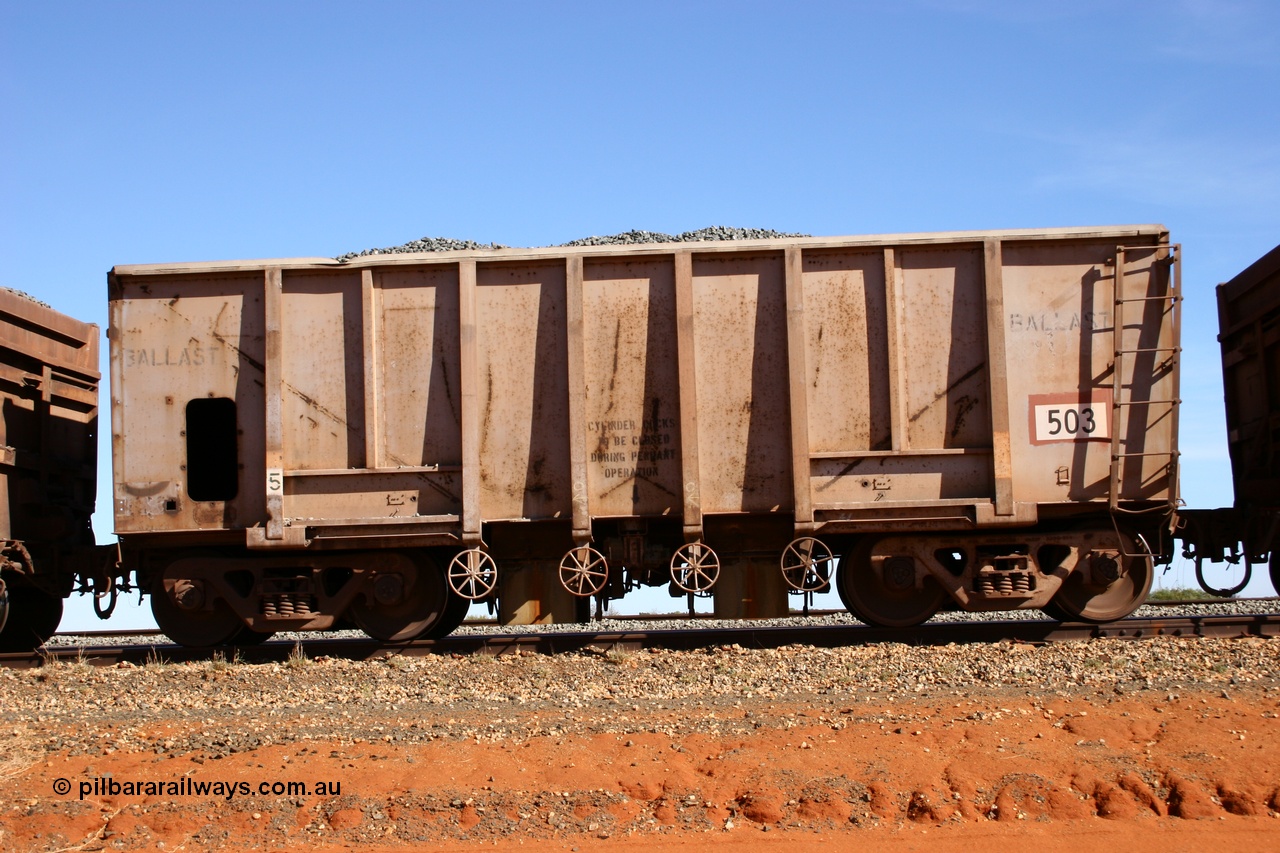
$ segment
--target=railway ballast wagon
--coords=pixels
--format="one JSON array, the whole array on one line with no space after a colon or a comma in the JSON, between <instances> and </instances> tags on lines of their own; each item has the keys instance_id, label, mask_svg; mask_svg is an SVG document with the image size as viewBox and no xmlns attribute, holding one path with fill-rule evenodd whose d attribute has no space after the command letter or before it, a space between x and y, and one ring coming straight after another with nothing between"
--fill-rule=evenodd
<instances>
[{"instance_id":1,"label":"railway ballast wagon","mask_svg":"<svg viewBox=\"0 0 1280 853\"><path fill-rule=\"evenodd\" d=\"M109 279L115 519L126 566L149 588L159 627L180 643L211 644L248 632L319 629L352 622L379 639L397 640L452 631L473 599L495 602L502 622L585 619L589 602L617 598L638 585L664 585L677 595L713 595L719 616L781 615L789 598L833 585L857 617L886 626L912 626L946 605L968 610L1043 608L1067 618L1105 621L1127 615L1146 597L1177 501L1178 250L1162 226L1145 226L520 249L115 267Z\"/></svg>"},{"instance_id":2,"label":"railway ballast wagon","mask_svg":"<svg viewBox=\"0 0 1280 853\"><path fill-rule=\"evenodd\" d=\"M1249 583L1253 566L1266 563L1270 554L1270 575L1273 586L1280 592L1280 246L1276 247L1230 280L1217 286L1217 294L1228 447L1231 464L1234 502L1231 508L1181 510L1178 536L1183 540L1185 555L1196 560L1197 579L1205 590L1229 596L1239 592ZM1224 585L1206 581L1202 560L1216 562L1243 563L1243 573L1232 573L1235 582Z\"/></svg>"},{"instance_id":3,"label":"railway ballast wagon","mask_svg":"<svg viewBox=\"0 0 1280 853\"><path fill-rule=\"evenodd\" d=\"M63 599L76 588L110 595L114 547L96 549L90 522L95 502L97 446L99 327L73 319L17 291L0 288L0 651L28 650L39 646L55 632L62 614Z\"/></svg>"}]
</instances>

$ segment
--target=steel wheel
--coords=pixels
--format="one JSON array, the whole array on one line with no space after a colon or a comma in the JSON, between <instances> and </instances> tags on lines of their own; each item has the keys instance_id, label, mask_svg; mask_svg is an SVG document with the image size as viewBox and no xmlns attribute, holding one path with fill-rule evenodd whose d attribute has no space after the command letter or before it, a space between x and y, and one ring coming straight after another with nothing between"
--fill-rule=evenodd
<instances>
[{"instance_id":1,"label":"steel wheel","mask_svg":"<svg viewBox=\"0 0 1280 853\"><path fill-rule=\"evenodd\" d=\"M585 598L596 594L605 588L608 577L608 567L606 558L598 551L588 546L581 546L570 550L562 559L559 568L560 581L566 590L576 596Z\"/></svg>"},{"instance_id":2,"label":"steel wheel","mask_svg":"<svg viewBox=\"0 0 1280 853\"><path fill-rule=\"evenodd\" d=\"M233 645L240 646L255 646L263 644L274 636L275 631L258 631L246 626L235 633L229 642Z\"/></svg>"},{"instance_id":3,"label":"steel wheel","mask_svg":"<svg viewBox=\"0 0 1280 853\"><path fill-rule=\"evenodd\" d=\"M429 639L438 639L448 635L460 626L465 619L473 601L450 592L447 596L447 602L443 613L439 621L420 636Z\"/></svg>"},{"instance_id":4,"label":"steel wheel","mask_svg":"<svg viewBox=\"0 0 1280 853\"><path fill-rule=\"evenodd\" d=\"M41 590L28 587L9 586L7 590L8 602L6 619L0 619L4 623L0 630L0 652L18 652L31 651L41 646L55 633L62 616L63 600Z\"/></svg>"},{"instance_id":5,"label":"steel wheel","mask_svg":"<svg viewBox=\"0 0 1280 853\"><path fill-rule=\"evenodd\" d=\"M7 620L9 599L7 589L1 579L0 581L0 639L4 636L4 628Z\"/></svg>"},{"instance_id":6,"label":"steel wheel","mask_svg":"<svg viewBox=\"0 0 1280 853\"><path fill-rule=\"evenodd\" d=\"M802 537L794 540L784 550L780 562L784 580L793 589L808 592L816 592L828 588L832 565L834 558L830 548L818 539L810 537Z\"/></svg>"},{"instance_id":7,"label":"steel wheel","mask_svg":"<svg viewBox=\"0 0 1280 853\"><path fill-rule=\"evenodd\" d=\"M1053 606L1074 620L1099 623L1113 621L1127 617L1147 599L1153 579L1152 560L1148 555L1126 557L1119 553L1114 562L1113 572L1116 576L1107 583L1106 558L1098 558L1092 573L1095 579L1092 583L1086 582L1086 573L1081 566L1069 575L1052 601ZM1138 544L1126 534L1113 545L1114 550L1132 554L1147 552L1145 543Z\"/></svg>"},{"instance_id":8,"label":"steel wheel","mask_svg":"<svg viewBox=\"0 0 1280 853\"><path fill-rule=\"evenodd\" d=\"M226 602L219 598L208 604L203 599L208 593L207 586L200 581L181 578L157 577L151 589L151 609L158 627L172 641L182 646L203 647L225 644L246 627ZM177 599L190 603L190 609L179 606Z\"/></svg>"},{"instance_id":9,"label":"steel wheel","mask_svg":"<svg viewBox=\"0 0 1280 853\"><path fill-rule=\"evenodd\" d=\"M1053 620L1061 622L1073 621L1071 614L1061 608L1054 600L1051 600L1039 608L1043 613Z\"/></svg>"},{"instance_id":10,"label":"steel wheel","mask_svg":"<svg viewBox=\"0 0 1280 853\"><path fill-rule=\"evenodd\" d=\"M460 552L451 560L448 571L448 579L451 589L459 596L467 600L480 600L488 597L495 589L498 575L496 564L491 556L477 548L472 548Z\"/></svg>"},{"instance_id":11,"label":"steel wheel","mask_svg":"<svg viewBox=\"0 0 1280 853\"><path fill-rule=\"evenodd\" d=\"M673 555L670 564L672 582L687 593L706 593L713 587L720 575L720 561L715 551L703 543L696 542L683 545Z\"/></svg>"},{"instance_id":12,"label":"steel wheel","mask_svg":"<svg viewBox=\"0 0 1280 853\"><path fill-rule=\"evenodd\" d=\"M913 560L905 557L888 557L881 561L879 572L872 564L870 543L858 547L852 554L843 556L837 570L837 588L843 602L853 615L871 625L896 628L909 627L923 623L935 614L947 598L946 591L928 574L918 579Z\"/></svg>"},{"instance_id":13,"label":"steel wheel","mask_svg":"<svg viewBox=\"0 0 1280 853\"><path fill-rule=\"evenodd\" d=\"M385 642L400 642L412 640L431 631L443 618L448 601L448 589L444 574L434 563L416 561L406 556L402 570L382 572L372 579L372 588L366 596L353 604L348 612L355 624L370 637Z\"/></svg>"}]
</instances>

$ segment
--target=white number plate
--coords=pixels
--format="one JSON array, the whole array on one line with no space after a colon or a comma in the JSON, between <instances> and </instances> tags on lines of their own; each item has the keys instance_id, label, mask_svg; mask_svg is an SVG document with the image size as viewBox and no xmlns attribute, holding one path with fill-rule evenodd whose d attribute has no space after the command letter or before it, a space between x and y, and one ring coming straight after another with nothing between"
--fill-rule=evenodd
<instances>
[{"instance_id":1,"label":"white number plate","mask_svg":"<svg viewBox=\"0 0 1280 853\"><path fill-rule=\"evenodd\" d=\"M284 492L283 485L283 473L282 469L276 468L271 468L267 470L266 483L266 494L269 496L282 496Z\"/></svg>"},{"instance_id":2,"label":"white number plate","mask_svg":"<svg viewBox=\"0 0 1280 853\"><path fill-rule=\"evenodd\" d=\"M1030 436L1033 444L1068 441L1101 440L1110 440L1111 400L1111 391L1097 391L1089 398L1082 399L1080 395L1075 393L1042 395L1031 395L1030 400Z\"/></svg>"}]
</instances>

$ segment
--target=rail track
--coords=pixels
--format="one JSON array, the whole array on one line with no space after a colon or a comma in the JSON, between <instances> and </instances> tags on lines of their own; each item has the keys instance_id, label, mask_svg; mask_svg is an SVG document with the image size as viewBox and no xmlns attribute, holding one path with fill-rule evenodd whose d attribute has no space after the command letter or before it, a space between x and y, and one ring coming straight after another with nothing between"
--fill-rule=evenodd
<instances>
[{"instance_id":1,"label":"rail track","mask_svg":"<svg viewBox=\"0 0 1280 853\"><path fill-rule=\"evenodd\" d=\"M35 652L0 655L0 667L29 668L56 662L80 662L97 666L209 660L218 655L253 663L285 661L292 656L370 660L392 655L482 654L499 655L516 653L559 654L591 650L599 653L648 649L687 650L732 645L751 648L775 648L790 645L830 647L889 642L929 645L1011 642L1024 643L1070 642L1097 638L1148 639L1156 637L1280 637L1280 613L1240 614L1131 618L1101 625L1040 620L946 622L927 624L908 629L886 629L861 625L796 625L689 628L646 630L637 619L637 630L595 630L511 633L496 627L492 633L456 635L437 640L385 643L366 638L328 638L269 641L260 645L195 649L172 644L156 631L111 632L108 636L152 637L155 641L113 645L49 646Z\"/></svg>"}]
</instances>

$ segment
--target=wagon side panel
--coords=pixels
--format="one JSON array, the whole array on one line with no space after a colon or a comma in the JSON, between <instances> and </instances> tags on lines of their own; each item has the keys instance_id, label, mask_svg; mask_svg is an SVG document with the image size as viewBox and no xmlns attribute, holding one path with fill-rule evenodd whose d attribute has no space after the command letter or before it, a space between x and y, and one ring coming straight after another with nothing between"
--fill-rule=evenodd
<instances>
[{"instance_id":1,"label":"wagon side panel","mask_svg":"<svg viewBox=\"0 0 1280 853\"><path fill-rule=\"evenodd\" d=\"M373 392L386 372L377 365L379 334L366 320L376 316L377 302L365 276L359 270L325 271L285 270L282 276L279 317L280 343L274 357L279 359L279 377L270 390L279 397L280 426L267 425L269 433L278 428L283 482L280 515L287 525L308 525L416 516L421 488L412 477L376 473L375 409Z\"/></svg>"},{"instance_id":2,"label":"wagon side panel","mask_svg":"<svg viewBox=\"0 0 1280 853\"><path fill-rule=\"evenodd\" d=\"M609 517L676 515L681 512L681 448L674 268L670 257L622 259L589 259L584 267L583 306L584 325L585 441L587 456L587 486L591 515Z\"/></svg>"},{"instance_id":3,"label":"wagon side panel","mask_svg":"<svg viewBox=\"0 0 1280 853\"><path fill-rule=\"evenodd\" d=\"M991 501L993 497L991 424L982 247L971 243L959 246L907 247L889 245L875 252L852 255L807 254L805 298L810 437L812 442L811 485L815 508L832 512L900 507L889 511L911 516L911 506Z\"/></svg>"},{"instance_id":4,"label":"wagon side panel","mask_svg":"<svg viewBox=\"0 0 1280 853\"><path fill-rule=\"evenodd\" d=\"M281 308L283 335L281 354L283 460L285 469L294 472L355 469L366 467L364 341L361 280L359 273L342 274L289 272L284 276Z\"/></svg>"},{"instance_id":5,"label":"wagon side panel","mask_svg":"<svg viewBox=\"0 0 1280 853\"><path fill-rule=\"evenodd\" d=\"M1227 430L1237 507L1280 507L1280 247L1275 248L1240 274L1218 288L1220 339L1222 352Z\"/></svg>"},{"instance_id":6,"label":"wagon side panel","mask_svg":"<svg viewBox=\"0 0 1280 853\"><path fill-rule=\"evenodd\" d=\"M119 380L113 389L115 525L118 533L237 528L260 523L266 517L263 493L265 349L262 273L219 276L178 276L140 280L120 278L112 309L113 368Z\"/></svg>"},{"instance_id":7,"label":"wagon side panel","mask_svg":"<svg viewBox=\"0 0 1280 853\"><path fill-rule=\"evenodd\" d=\"M969 247L900 251L900 330L905 368L906 447L911 450L988 449L992 443L981 253ZM980 475L967 482L944 486L943 497L988 495L991 486Z\"/></svg>"},{"instance_id":8,"label":"wagon side panel","mask_svg":"<svg viewBox=\"0 0 1280 853\"><path fill-rule=\"evenodd\" d=\"M1113 345L1112 276L1107 274L1107 260L1115 254L1115 244L1088 243L1067 245L1013 244L1003 246L1004 322L1009 364L1009 388L1012 438L1018 474L1015 484L1016 500L1037 503L1105 501L1109 492Z\"/></svg>"},{"instance_id":9,"label":"wagon side panel","mask_svg":"<svg viewBox=\"0 0 1280 853\"><path fill-rule=\"evenodd\" d=\"M479 263L476 274L476 319L478 359L475 380L479 405L479 502L484 521L524 519L570 519L571 509L568 410L569 401L566 323L566 277L564 261L536 263Z\"/></svg>"},{"instance_id":10,"label":"wagon side panel","mask_svg":"<svg viewBox=\"0 0 1280 853\"><path fill-rule=\"evenodd\" d=\"M20 294L0 289L0 528L0 539L18 539L37 551L43 547L93 543L89 523L95 500L98 400L98 326L77 321Z\"/></svg>"},{"instance_id":11,"label":"wagon side panel","mask_svg":"<svg viewBox=\"0 0 1280 853\"><path fill-rule=\"evenodd\" d=\"M804 309L806 316L806 352L809 448L816 454L855 453L892 450L887 307L883 251L855 251L806 251L804 258Z\"/></svg>"},{"instance_id":12,"label":"wagon side panel","mask_svg":"<svg viewBox=\"0 0 1280 853\"><path fill-rule=\"evenodd\" d=\"M792 492L785 280L783 254L735 254L693 256L693 289L699 474L702 512L709 513L758 513L789 512L795 503Z\"/></svg>"},{"instance_id":13,"label":"wagon side panel","mask_svg":"<svg viewBox=\"0 0 1280 853\"><path fill-rule=\"evenodd\" d=\"M410 268L393 268L373 272L376 326L375 428L371 465L381 470L413 470L421 487L415 490L411 509L424 516L460 515L461 511L462 422L460 349L459 278L455 264Z\"/></svg>"},{"instance_id":14,"label":"wagon side panel","mask_svg":"<svg viewBox=\"0 0 1280 853\"><path fill-rule=\"evenodd\" d=\"M1178 372L1176 301L1169 299L1173 266L1168 251L1158 248L1158 237L1122 240L1013 242L1002 245L1003 324L1015 500L1044 507L1117 501L1169 503L1176 485L1177 386ZM1124 263L1122 274L1117 277L1116 262Z\"/></svg>"}]
</instances>

